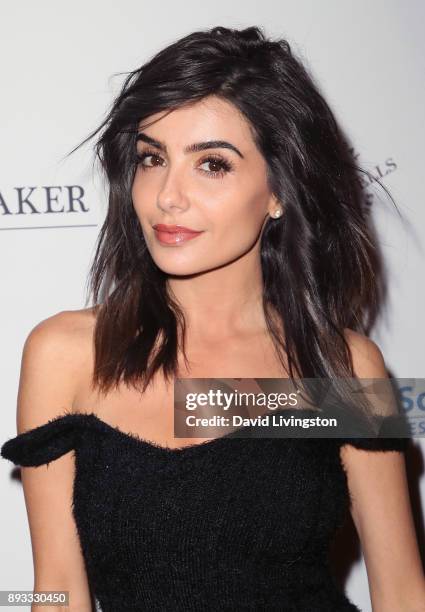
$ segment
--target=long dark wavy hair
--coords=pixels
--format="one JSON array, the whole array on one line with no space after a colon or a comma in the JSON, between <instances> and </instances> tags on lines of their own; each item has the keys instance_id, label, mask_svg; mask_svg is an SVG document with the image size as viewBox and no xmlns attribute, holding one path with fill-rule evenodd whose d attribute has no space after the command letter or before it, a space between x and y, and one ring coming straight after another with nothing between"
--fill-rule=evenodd
<instances>
[{"instance_id":1,"label":"long dark wavy hair","mask_svg":"<svg viewBox=\"0 0 425 612\"><path fill-rule=\"evenodd\" d=\"M290 376L331 378L355 376L344 328L369 334L383 294L382 266L361 189L358 171L348 144L329 107L307 70L295 56L286 39L270 40L258 26L239 30L219 27L207 30L194 32L169 45L140 67L127 75L106 119L84 142L97 135L95 150L106 176L109 189L109 204L89 275L90 288L96 312L94 383L103 393L121 381L145 389L156 372L161 368L166 378L178 375L178 349L184 352L185 322L183 312L167 292L167 275L155 264L148 250L132 203L131 190L136 168L136 135L140 122L160 111L172 110L210 95L218 96L232 103L248 120L256 145L266 161L269 188L284 205L284 215L278 220L268 218L261 240L261 262L264 284L263 303L268 329L282 364L286 353ZM179 331L183 331L183 344L179 347ZM279 325L271 314L271 310L278 314Z\"/></svg>"}]
</instances>

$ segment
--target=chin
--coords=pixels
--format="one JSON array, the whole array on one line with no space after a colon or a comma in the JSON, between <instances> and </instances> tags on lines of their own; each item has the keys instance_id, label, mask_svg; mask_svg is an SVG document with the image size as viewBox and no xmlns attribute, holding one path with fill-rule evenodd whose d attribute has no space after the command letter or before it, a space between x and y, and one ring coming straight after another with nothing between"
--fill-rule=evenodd
<instances>
[{"instance_id":1,"label":"chin","mask_svg":"<svg viewBox=\"0 0 425 612\"><path fill-rule=\"evenodd\" d=\"M227 264L226 262L209 260L202 262L199 261L199 257L189 256L178 258L174 252L173 257L153 257L155 263L162 271L164 273L171 276L190 276L211 271Z\"/></svg>"},{"instance_id":2,"label":"chin","mask_svg":"<svg viewBox=\"0 0 425 612\"><path fill-rule=\"evenodd\" d=\"M206 270L203 269L193 261L182 262L170 261L167 262L162 259L153 259L160 270L164 273L171 276L187 276L199 273Z\"/></svg>"}]
</instances>

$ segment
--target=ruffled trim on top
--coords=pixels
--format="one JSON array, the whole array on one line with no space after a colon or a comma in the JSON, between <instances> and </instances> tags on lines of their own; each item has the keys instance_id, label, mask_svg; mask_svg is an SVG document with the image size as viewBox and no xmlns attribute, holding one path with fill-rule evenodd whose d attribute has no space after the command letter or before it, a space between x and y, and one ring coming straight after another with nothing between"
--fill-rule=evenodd
<instances>
[{"instance_id":1,"label":"ruffled trim on top","mask_svg":"<svg viewBox=\"0 0 425 612\"><path fill-rule=\"evenodd\" d=\"M342 445L348 444L361 449L377 451L397 451L405 453L408 449L410 444L410 438L387 438L378 437L374 438L342 438L338 440L339 444Z\"/></svg>"},{"instance_id":2,"label":"ruffled trim on top","mask_svg":"<svg viewBox=\"0 0 425 612\"><path fill-rule=\"evenodd\" d=\"M379 433L376 437L342 437L339 444L349 444L361 449L379 451L393 451L406 452L410 446L411 438L411 433L407 422L401 414L387 416L382 419L380 424Z\"/></svg>"},{"instance_id":3,"label":"ruffled trim on top","mask_svg":"<svg viewBox=\"0 0 425 612\"><path fill-rule=\"evenodd\" d=\"M105 423L93 414L66 412L37 427L22 433L4 443L0 450L1 456L19 466L40 466L56 459L77 447L80 434L84 428L91 427L105 431L117 433L125 439L130 440L151 449L167 452L171 455L212 447L212 442L185 447L181 449L164 449L147 442L133 434L126 434L118 429ZM411 437L389 437L395 431L390 429L392 420L388 416L378 437L344 437L328 438L340 446L348 444L361 449L377 451L397 451L405 453L409 448ZM382 437L383 432L388 437Z\"/></svg>"},{"instance_id":4,"label":"ruffled trim on top","mask_svg":"<svg viewBox=\"0 0 425 612\"><path fill-rule=\"evenodd\" d=\"M63 415L56 417L41 425L20 434L4 443L0 450L1 456L19 466L39 466L54 460L65 454L76 447L77 443L78 435L84 423L84 415L68 412Z\"/></svg>"}]
</instances>

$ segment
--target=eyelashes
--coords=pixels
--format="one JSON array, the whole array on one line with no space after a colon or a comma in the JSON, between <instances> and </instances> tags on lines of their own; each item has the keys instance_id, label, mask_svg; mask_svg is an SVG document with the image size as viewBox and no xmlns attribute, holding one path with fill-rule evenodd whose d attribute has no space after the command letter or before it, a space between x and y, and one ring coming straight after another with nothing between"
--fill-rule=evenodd
<instances>
[{"instance_id":1,"label":"eyelashes","mask_svg":"<svg viewBox=\"0 0 425 612\"><path fill-rule=\"evenodd\" d=\"M201 168L198 170L210 178L222 178L228 173L233 171L234 167L233 163L218 155L209 154L200 160L199 166L209 165L216 168L213 170L205 170ZM162 165L163 158L156 152L151 150L144 150L146 151L136 153L136 163L138 167L145 171ZM152 158L151 163L147 165L143 162L148 158ZM154 159L155 163L151 164Z\"/></svg>"}]
</instances>

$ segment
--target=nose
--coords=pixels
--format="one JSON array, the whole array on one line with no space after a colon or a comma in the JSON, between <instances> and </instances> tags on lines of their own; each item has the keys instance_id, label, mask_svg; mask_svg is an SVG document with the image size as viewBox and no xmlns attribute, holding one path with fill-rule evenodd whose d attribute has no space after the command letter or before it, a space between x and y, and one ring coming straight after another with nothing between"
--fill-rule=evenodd
<instances>
[{"instance_id":1,"label":"nose","mask_svg":"<svg viewBox=\"0 0 425 612\"><path fill-rule=\"evenodd\" d=\"M164 174L163 182L157 196L157 207L164 212L167 212L173 209L178 209L185 210L188 206L188 199L186 193L184 182L184 177L182 177L181 173L179 174L177 169L173 169L169 166Z\"/></svg>"}]
</instances>

